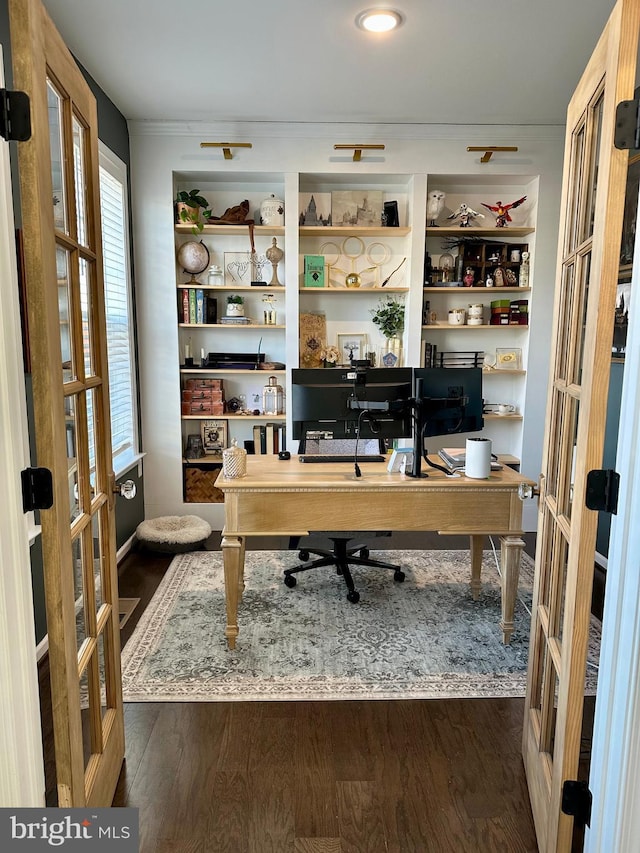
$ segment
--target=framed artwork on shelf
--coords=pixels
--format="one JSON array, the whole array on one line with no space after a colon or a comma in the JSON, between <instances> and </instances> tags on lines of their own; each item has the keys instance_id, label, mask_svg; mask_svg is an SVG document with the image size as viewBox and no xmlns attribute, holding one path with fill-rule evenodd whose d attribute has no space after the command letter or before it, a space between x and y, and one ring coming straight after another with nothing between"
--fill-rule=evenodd
<instances>
[{"instance_id":1,"label":"framed artwork on shelf","mask_svg":"<svg viewBox=\"0 0 640 853\"><path fill-rule=\"evenodd\" d=\"M339 333L337 336L337 347L340 353L341 363L348 364L355 360L360 360L366 357L368 337L366 333Z\"/></svg>"},{"instance_id":2,"label":"framed artwork on shelf","mask_svg":"<svg viewBox=\"0 0 640 853\"><path fill-rule=\"evenodd\" d=\"M224 286L250 286L252 282L262 282L267 283L272 270L270 263L264 253L257 253L252 256L251 252L224 252Z\"/></svg>"},{"instance_id":3,"label":"framed artwork on shelf","mask_svg":"<svg viewBox=\"0 0 640 853\"><path fill-rule=\"evenodd\" d=\"M380 226L382 222L383 206L383 195L381 190L343 190L331 192L331 217L333 226Z\"/></svg>"},{"instance_id":4,"label":"framed artwork on shelf","mask_svg":"<svg viewBox=\"0 0 640 853\"><path fill-rule=\"evenodd\" d=\"M220 456L222 452L227 446L227 419L221 420L206 420L201 423L201 432L203 447L205 455L211 455Z\"/></svg>"},{"instance_id":5,"label":"framed artwork on shelf","mask_svg":"<svg viewBox=\"0 0 640 853\"><path fill-rule=\"evenodd\" d=\"M331 192L324 193L299 193L299 226L329 226L332 224L331 207Z\"/></svg>"},{"instance_id":6,"label":"framed artwork on shelf","mask_svg":"<svg viewBox=\"0 0 640 853\"><path fill-rule=\"evenodd\" d=\"M496 354L495 369L500 370L522 370L522 350L519 348L496 348Z\"/></svg>"}]
</instances>

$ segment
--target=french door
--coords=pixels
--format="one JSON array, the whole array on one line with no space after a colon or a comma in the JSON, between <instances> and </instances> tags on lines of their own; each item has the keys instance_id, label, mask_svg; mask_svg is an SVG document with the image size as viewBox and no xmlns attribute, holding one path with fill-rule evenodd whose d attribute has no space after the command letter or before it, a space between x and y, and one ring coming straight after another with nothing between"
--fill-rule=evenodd
<instances>
[{"instance_id":1,"label":"french door","mask_svg":"<svg viewBox=\"0 0 640 853\"><path fill-rule=\"evenodd\" d=\"M586 478L589 470L601 468L628 154L613 145L616 104L634 97L640 6L637 0L618 0L568 108L554 316L554 344L547 410L539 508L536 561L523 741L523 753L539 848L545 852L571 850L573 819L560 811L564 780L577 780L594 561L597 513L585 507Z\"/></svg>"},{"instance_id":2,"label":"french door","mask_svg":"<svg viewBox=\"0 0 640 853\"><path fill-rule=\"evenodd\" d=\"M53 506L41 512L41 520L58 800L59 806L110 806L124 755L124 732L121 683L113 488L100 221L97 118L95 100L75 62L39 0L9 0L14 87L29 94L31 106L32 138L18 144L23 246L32 373L37 464L53 472Z\"/></svg>"}]
</instances>

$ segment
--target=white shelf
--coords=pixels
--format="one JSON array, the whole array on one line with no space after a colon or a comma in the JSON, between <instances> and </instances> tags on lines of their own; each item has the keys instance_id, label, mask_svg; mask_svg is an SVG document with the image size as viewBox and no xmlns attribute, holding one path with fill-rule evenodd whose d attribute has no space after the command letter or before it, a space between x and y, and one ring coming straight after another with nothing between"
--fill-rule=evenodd
<instances>
[{"instance_id":1,"label":"white shelf","mask_svg":"<svg viewBox=\"0 0 640 853\"><path fill-rule=\"evenodd\" d=\"M214 324L180 323L177 325L181 328L188 328L193 329L198 328L233 329L239 329L243 330L248 329L264 329L268 330L275 329L285 329L286 325L276 324L234 324L224 324L220 323Z\"/></svg>"},{"instance_id":2,"label":"white shelf","mask_svg":"<svg viewBox=\"0 0 640 853\"><path fill-rule=\"evenodd\" d=\"M269 292L285 292L286 287L277 285L271 285L265 284L261 286L241 285L214 285L204 284L197 282L187 282L177 285L177 289L181 290L190 288L199 289L210 291L239 291L260 293Z\"/></svg>"},{"instance_id":3,"label":"white shelf","mask_svg":"<svg viewBox=\"0 0 640 853\"><path fill-rule=\"evenodd\" d=\"M423 330L435 330L440 331L445 329L449 330L458 331L492 330L496 331L521 330L528 330L530 326L519 324L497 325L486 324L478 325L457 325L446 323L435 323L422 326Z\"/></svg>"},{"instance_id":4,"label":"white shelf","mask_svg":"<svg viewBox=\"0 0 640 853\"><path fill-rule=\"evenodd\" d=\"M455 236L466 237L473 236L485 238L493 238L498 242L503 242L507 241L511 238L518 238L535 233L535 227L519 226L509 226L502 228L493 227L487 228L476 227L444 226L427 226L426 233L429 237L436 236Z\"/></svg>"},{"instance_id":5,"label":"white shelf","mask_svg":"<svg viewBox=\"0 0 640 853\"><path fill-rule=\"evenodd\" d=\"M219 420L224 419L242 421L246 422L263 420L268 421L286 421L286 414L276 415L261 414L257 415L249 414L245 415L239 414L224 413L223 415L213 415L209 414L195 415L182 415L181 418L184 421L197 420Z\"/></svg>"},{"instance_id":6,"label":"white shelf","mask_svg":"<svg viewBox=\"0 0 640 853\"><path fill-rule=\"evenodd\" d=\"M494 295L502 293L531 292L531 287L489 287L483 286L463 287L459 286L453 287L448 287L426 286L422 288L424 293L436 293L445 295L449 295L459 293L482 293Z\"/></svg>"},{"instance_id":7,"label":"white shelf","mask_svg":"<svg viewBox=\"0 0 640 853\"><path fill-rule=\"evenodd\" d=\"M411 232L411 227L359 226L300 226L298 230L300 237L336 236L379 237L383 236L390 237L403 237L408 236Z\"/></svg>"},{"instance_id":8,"label":"white shelf","mask_svg":"<svg viewBox=\"0 0 640 853\"><path fill-rule=\"evenodd\" d=\"M180 367L180 374L197 375L205 375L214 376L223 375L246 376L255 378L255 376L260 374L279 375L285 375L286 369L270 369L258 368L257 370L251 369L226 369L204 368L186 368Z\"/></svg>"},{"instance_id":9,"label":"white shelf","mask_svg":"<svg viewBox=\"0 0 640 853\"><path fill-rule=\"evenodd\" d=\"M200 237L204 235L219 236L236 236L240 233L248 233L249 227L245 222L237 225L203 225L202 231L193 234L193 226L189 224L175 224L175 230L176 234L190 235L196 237ZM284 236L285 232L285 226L268 226L254 225L254 232L255 236Z\"/></svg>"},{"instance_id":10,"label":"white shelf","mask_svg":"<svg viewBox=\"0 0 640 853\"><path fill-rule=\"evenodd\" d=\"M373 293L377 295L382 295L390 293L408 293L410 288L404 287L361 287L357 288L337 287L306 287L302 286L298 288L300 293L310 293L323 294L327 293L336 294L369 294Z\"/></svg>"}]
</instances>

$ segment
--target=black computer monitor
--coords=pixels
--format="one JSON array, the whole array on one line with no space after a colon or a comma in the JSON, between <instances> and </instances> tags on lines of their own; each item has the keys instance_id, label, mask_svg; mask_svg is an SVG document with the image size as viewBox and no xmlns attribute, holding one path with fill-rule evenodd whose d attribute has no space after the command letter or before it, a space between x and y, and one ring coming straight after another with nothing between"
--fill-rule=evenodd
<instances>
[{"instance_id":1,"label":"black computer monitor","mask_svg":"<svg viewBox=\"0 0 640 853\"><path fill-rule=\"evenodd\" d=\"M483 428L482 368L415 368L414 373L414 396L415 400L414 445L412 476L421 476L421 463L423 459L428 462L424 442L427 437L479 431Z\"/></svg>"},{"instance_id":2,"label":"black computer monitor","mask_svg":"<svg viewBox=\"0 0 640 853\"><path fill-rule=\"evenodd\" d=\"M310 369L301 368L292 370L292 431L294 439L303 440L309 432L323 434L327 438L372 438L385 439L410 438L412 434L411 400L413 392L413 372L411 368L390 368L348 367L344 368Z\"/></svg>"}]
</instances>

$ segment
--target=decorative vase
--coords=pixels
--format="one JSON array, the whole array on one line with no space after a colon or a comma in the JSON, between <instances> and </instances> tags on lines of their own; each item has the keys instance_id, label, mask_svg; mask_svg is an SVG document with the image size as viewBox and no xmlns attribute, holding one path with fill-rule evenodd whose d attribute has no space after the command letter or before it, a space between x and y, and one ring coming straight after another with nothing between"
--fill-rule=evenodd
<instances>
[{"instance_id":1,"label":"decorative vase","mask_svg":"<svg viewBox=\"0 0 640 853\"><path fill-rule=\"evenodd\" d=\"M397 367L402 366L402 338L396 335L385 339L385 343L381 349L380 358L381 367Z\"/></svg>"},{"instance_id":2,"label":"decorative vase","mask_svg":"<svg viewBox=\"0 0 640 853\"><path fill-rule=\"evenodd\" d=\"M237 317L244 316L244 305L239 303L227 303L227 316L235 316Z\"/></svg>"},{"instance_id":3,"label":"decorative vase","mask_svg":"<svg viewBox=\"0 0 640 853\"><path fill-rule=\"evenodd\" d=\"M280 286L280 283L278 279L277 270L278 263L282 260L284 253L277 245L277 241L275 237L272 240L272 246L266 250L265 254L272 267L272 278L268 285L275 286Z\"/></svg>"}]
</instances>

